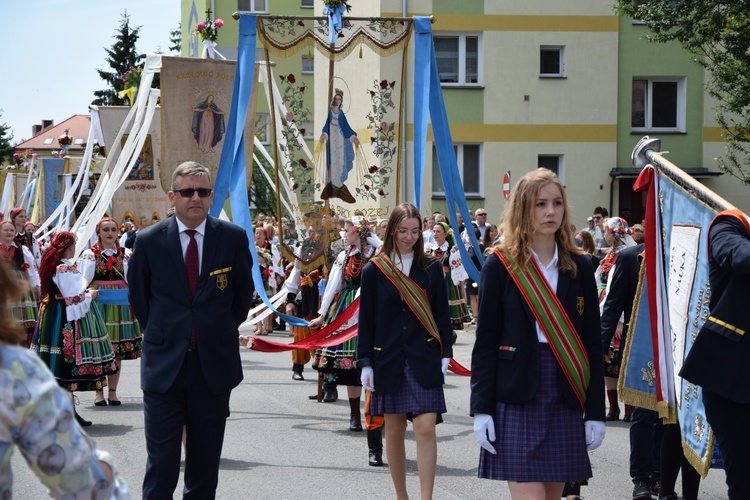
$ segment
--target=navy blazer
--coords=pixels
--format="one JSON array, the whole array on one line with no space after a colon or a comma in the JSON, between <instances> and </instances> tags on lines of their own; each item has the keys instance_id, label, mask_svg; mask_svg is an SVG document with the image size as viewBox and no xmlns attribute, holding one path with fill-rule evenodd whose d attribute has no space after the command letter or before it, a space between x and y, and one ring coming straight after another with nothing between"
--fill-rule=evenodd
<instances>
[{"instance_id":1,"label":"navy blazer","mask_svg":"<svg viewBox=\"0 0 750 500\"><path fill-rule=\"evenodd\" d=\"M624 348L630 323L634 300L637 289L640 266L639 254L644 250L644 243L635 246L623 249L617 256L614 269L610 274L611 285L602 310L601 321L602 349L604 353L608 353L610 344L619 322L620 317L624 312L624 323L620 345Z\"/></svg>"},{"instance_id":2,"label":"navy blazer","mask_svg":"<svg viewBox=\"0 0 750 500\"><path fill-rule=\"evenodd\" d=\"M478 323L472 356L470 412L494 415L496 402L519 404L531 401L538 391L540 375L540 349L535 326L535 317L499 258L493 253L486 260L480 274ZM569 273L560 271L556 293L581 339L589 361L590 373L584 416L586 420L605 420L604 383L598 300L591 260L585 255L573 255L579 272L574 280ZM564 398L571 408L582 408L561 369L558 367L558 379L561 385Z\"/></svg>"},{"instance_id":3,"label":"navy blazer","mask_svg":"<svg viewBox=\"0 0 750 500\"><path fill-rule=\"evenodd\" d=\"M750 378L750 338L750 309L747 304L748 289L750 289L750 238L741 222L732 216L721 216L714 221L709 232L709 280L711 291L709 306L710 314L698 334L684 362L680 375L687 380L737 403L750 404L750 387L747 383Z\"/></svg>"},{"instance_id":4,"label":"navy blazer","mask_svg":"<svg viewBox=\"0 0 750 500\"><path fill-rule=\"evenodd\" d=\"M371 262L365 265L362 275L356 356L358 367L372 366L374 374L374 392L381 394L394 394L401 387L406 359L411 370L421 387L428 389L442 386L444 382L441 366L441 358L452 358L452 331L449 312L447 287L440 261L431 258L426 269L422 269L415 261L408 276L426 292L440 336L443 348L442 354L438 343L428 332L404 301L396 288L380 270Z\"/></svg>"},{"instance_id":5,"label":"navy blazer","mask_svg":"<svg viewBox=\"0 0 750 500\"><path fill-rule=\"evenodd\" d=\"M244 230L238 226L212 217L207 218L203 246L200 278L195 296L191 296L176 218L172 217L140 231L127 271L130 303L143 331L141 370L141 388L145 391L164 393L171 387L182 365L193 324L196 328L198 355L208 388L214 394L224 393L237 386L243 378L238 346L239 325L246 320L254 289L251 274L251 258L248 238Z\"/></svg>"}]
</instances>

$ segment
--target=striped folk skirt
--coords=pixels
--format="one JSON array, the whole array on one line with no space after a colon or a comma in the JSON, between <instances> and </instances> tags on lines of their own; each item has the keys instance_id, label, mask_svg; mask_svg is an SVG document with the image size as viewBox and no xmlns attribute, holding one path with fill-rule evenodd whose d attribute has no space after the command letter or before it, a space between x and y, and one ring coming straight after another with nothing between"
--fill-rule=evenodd
<instances>
[{"instance_id":1,"label":"striped folk skirt","mask_svg":"<svg viewBox=\"0 0 750 500\"><path fill-rule=\"evenodd\" d=\"M497 403L494 418L496 441L492 443L496 451L496 456L481 448L478 474L480 478L521 482L560 482L581 481L592 477L592 471L586 447L582 409L572 409L563 398L560 384L568 382L557 378L558 365L548 345L541 343L541 372L538 392L531 402L523 404L513 404Z\"/></svg>"},{"instance_id":2,"label":"striped folk skirt","mask_svg":"<svg viewBox=\"0 0 750 500\"><path fill-rule=\"evenodd\" d=\"M114 353L124 359L136 359L140 357L142 345L142 335L140 327L129 304L109 304L98 300L93 302L99 310L100 314L104 321ZM91 283L91 287L100 290L128 290L125 281L102 281L96 280Z\"/></svg>"},{"instance_id":3,"label":"striped folk skirt","mask_svg":"<svg viewBox=\"0 0 750 500\"><path fill-rule=\"evenodd\" d=\"M406 414L408 419L412 420L416 416L427 413L434 413L441 414L446 412L446 405L442 386L426 389L420 386L406 360L401 385L398 391L392 394L377 394L377 376L375 376L375 391L371 394L370 407L370 414L376 416L387 414Z\"/></svg>"},{"instance_id":4,"label":"striped folk skirt","mask_svg":"<svg viewBox=\"0 0 750 500\"><path fill-rule=\"evenodd\" d=\"M349 386L361 386L359 371L354 364L357 338L356 336L340 344L316 350L313 355L312 367L326 374L324 381ZM359 286L346 285L341 291L325 319L325 325L330 323L345 309L354 301ZM347 325L352 324L353 317Z\"/></svg>"},{"instance_id":5,"label":"striped folk skirt","mask_svg":"<svg viewBox=\"0 0 750 500\"><path fill-rule=\"evenodd\" d=\"M101 390L106 384L106 376L117 372L114 353L103 322L96 307L91 307L85 316L75 321L67 321L64 301L46 298L42 303L40 310L40 317L31 346L50 369L60 385L71 391L84 391Z\"/></svg>"},{"instance_id":6,"label":"striped folk skirt","mask_svg":"<svg viewBox=\"0 0 750 500\"><path fill-rule=\"evenodd\" d=\"M465 298L462 293L459 285L455 285L450 277L450 273L446 276L449 298L449 305L452 329L457 330L462 330L464 327L464 323L470 322L472 318Z\"/></svg>"}]
</instances>

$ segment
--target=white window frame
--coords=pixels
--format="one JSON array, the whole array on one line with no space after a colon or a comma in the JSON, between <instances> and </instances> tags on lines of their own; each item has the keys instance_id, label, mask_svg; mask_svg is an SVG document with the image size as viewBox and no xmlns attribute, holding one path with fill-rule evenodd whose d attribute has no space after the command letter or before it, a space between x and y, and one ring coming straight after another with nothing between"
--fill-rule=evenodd
<instances>
[{"instance_id":1,"label":"white window frame","mask_svg":"<svg viewBox=\"0 0 750 500\"><path fill-rule=\"evenodd\" d=\"M539 52L540 61L539 72L539 78L567 78L566 69L566 47L563 45L541 45ZM558 51L560 71L557 73L543 73L541 66L541 53L544 51Z\"/></svg>"},{"instance_id":2,"label":"white window frame","mask_svg":"<svg viewBox=\"0 0 750 500\"><path fill-rule=\"evenodd\" d=\"M661 132L682 133L686 133L687 81L686 77L681 76L657 77L633 76L631 83L631 96L632 94L632 82L638 80L647 80L647 89L645 99L645 125L642 127L632 127L632 120L631 123L631 131L635 133L650 132ZM655 82L677 82L677 92L676 127L656 127L652 126L653 114L653 94L652 87ZM631 98L631 114L632 112L632 96Z\"/></svg>"},{"instance_id":3,"label":"white window frame","mask_svg":"<svg viewBox=\"0 0 750 500\"><path fill-rule=\"evenodd\" d=\"M484 143L454 143L457 164L462 186L463 188L464 170L464 146L478 146L478 173L479 181L478 192L465 191L465 196L469 198L484 198L484 175L485 171L484 164ZM445 198L445 191L432 191L432 197ZM437 152L433 143L432 155L433 153L433 162L431 168L437 161ZM435 175L434 167L431 175Z\"/></svg>"},{"instance_id":4,"label":"white window frame","mask_svg":"<svg viewBox=\"0 0 750 500\"><path fill-rule=\"evenodd\" d=\"M256 113L256 126L261 119L265 118L265 126L261 127L265 132L264 136L266 140L261 140L261 144L263 144L267 149L270 144L271 135L270 120L270 115L267 113ZM255 134L257 135L258 130L256 127Z\"/></svg>"},{"instance_id":5,"label":"white window frame","mask_svg":"<svg viewBox=\"0 0 750 500\"><path fill-rule=\"evenodd\" d=\"M537 165L539 164L539 160L543 157L548 158L554 158L558 158L557 173L558 178L563 186L566 184L565 179L565 155L557 153L541 153L537 155Z\"/></svg>"},{"instance_id":6,"label":"white window frame","mask_svg":"<svg viewBox=\"0 0 750 500\"><path fill-rule=\"evenodd\" d=\"M438 32L434 34L433 38L458 38L458 82L441 82L441 87L483 87L483 34L480 32L467 32L463 33L449 32ZM477 83L466 82L466 37L472 37L477 38Z\"/></svg>"},{"instance_id":7,"label":"white window frame","mask_svg":"<svg viewBox=\"0 0 750 500\"><path fill-rule=\"evenodd\" d=\"M314 56L310 57L307 57L313 54L311 52L302 55L301 60L301 74L309 75L314 74L314 63L315 59ZM310 63L311 68L305 68L306 61L309 65Z\"/></svg>"},{"instance_id":8,"label":"white window frame","mask_svg":"<svg viewBox=\"0 0 750 500\"><path fill-rule=\"evenodd\" d=\"M268 0L237 0L237 10L240 12L245 12L254 13L265 14L269 13L268 6ZM254 8L255 4L259 1L263 2L264 6L262 10ZM242 9L241 2L248 2L250 5L250 9Z\"/></svg>"},{"instance_id":9,"label":"white window frame","mask_svg":"<svg viewBox=\"0 0 750 500\"><path fill-rule=\"evenodd\" d=\"M53 143L54 139L49 137L47 139L46 137L43 143L45 145L49 145Z\"/></svg>"}]
</instances>

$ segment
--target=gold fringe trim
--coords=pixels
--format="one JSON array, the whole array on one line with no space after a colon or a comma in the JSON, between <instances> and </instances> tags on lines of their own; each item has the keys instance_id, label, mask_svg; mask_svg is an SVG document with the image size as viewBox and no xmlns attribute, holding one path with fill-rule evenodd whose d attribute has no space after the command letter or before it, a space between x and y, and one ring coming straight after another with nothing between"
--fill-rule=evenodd
<instances>
[{"instance_id":1,"label":"gold fringe trim","mask_svg":"<svg viewBox=\"0 0 750 500\"><path fill-rule=\"evenodd\" d=\"M315 171L315 176L316 182L322 186L324 186L327 181L326 176L327 169L326 168L326 160L325 155L326 147L324 142L318 139L314 142L313 159L313 163Z\"/></svg>"},{"instance_id":2,"label":"gold fringe trim","mask_svg":"<svg viewBox=\"0 0 750 500\"><path fill-rule=\"evenodd\" d=\"M713 452L715 444L713 432L709 430L707 452L706 450L707 456L703 458L696 454L694 450L689 446L683 438L681 441L684 455L690 464L701 476L702 478L706 477L710 469L710 463L713 456Z\"/></svg>"},{"instance_id":3,"label":"gold fringe trim","mask_svg":"<svg viewBox=\"0 0 750 500\"><path fill-rule=\"evenodd\" d=\"M357 33L342 46L338 46L332 52L330 45L322 43L312 32L306 34L291 45L281 46L276 44L261 31L257 31L259 38L265 49L270 53L280 57L290 57L307 48L314 47L323 57L337 62L344 59L364 44L381 57L387 57L407 49L411 36L411 29L405 36L393 44L385 46L372 39L364 32Z\"/></svg>"}]
</instances>

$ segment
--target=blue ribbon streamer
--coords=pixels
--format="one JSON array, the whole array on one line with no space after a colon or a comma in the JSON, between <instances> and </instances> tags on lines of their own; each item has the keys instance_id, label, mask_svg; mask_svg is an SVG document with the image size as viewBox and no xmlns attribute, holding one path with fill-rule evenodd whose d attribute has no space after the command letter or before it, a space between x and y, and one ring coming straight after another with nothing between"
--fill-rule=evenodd
<instances>
[{"instance_id":1,"label":"blue ribbon streamer","mask_svg":"<svg viewBox=\"0 0 750 500\"><path fill-rule=\"evenodd\" d=\"M217 218L229 193L230 204L234 223L243 228L248 235L250 252L253 260L252 275L255 289L264 304L290 325L304 327L308 324L305 320L285 314L275 309L268 298L264 288L255 247L247 193L247 182L245 170L244 127L246 122L248 106L254 82L254 66L255 62L257 17L252 14L241 14L239 22L238 56L233 89L233 95L225 139L216 176L214 201L209 213Z\"/></svg>"},{"instance_id":2,"label":"blue ribbon streamer","mask_svg":"<svg viewBox=\"0 0 750 500\"><path fill-rule=\"evenodd\" d=\"M26 191L26 205L25 209L28 215L31 213L31 206L35 199L36 191L37 178L34 178L29 184Z\"/></svg>"},{"instance_id":3,"label":"blue ribbon streamer","mask_svg":"<svg viewBox=\"0 0 750 500\"><path fill-rule=\"evenodd\" d=\"M421 202L421 190L423 174L427 124L427 106L429 106L429 114L433 127L433 134L448 210L452 212L457 206L469 229L471 218L459 174L439 78L429 17L420 16L414 18L416 35L415 54L415 70L414 89L415 103L414 116L415 168L414 195L417 208ZM465 268L469 276L475 281L479 282L479 271L484 261L477 239L473 231L467 231L475 254L480 264L479 269L473 262L460 238L458 230L458 221L453 217L449 217L454 232L457 236L457 245Z\"/></svg>"},{"instance_id":4,"label":"blue ribbon streamer","mask_svg":"<svg viewBox=\"0 0 750 500\"><path fill-rule=\"evenodd\" d=\"M345 6L342 5L337 7L332 8L328 6L324 7L323 11L323 15L328 16L329 30L329 44L335 44L338 32L342 29L343 25L342 20L342 15L347 10Z\"/></svg>"}]
</instances>

